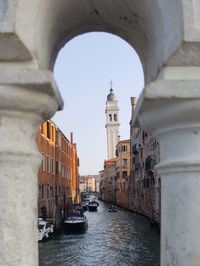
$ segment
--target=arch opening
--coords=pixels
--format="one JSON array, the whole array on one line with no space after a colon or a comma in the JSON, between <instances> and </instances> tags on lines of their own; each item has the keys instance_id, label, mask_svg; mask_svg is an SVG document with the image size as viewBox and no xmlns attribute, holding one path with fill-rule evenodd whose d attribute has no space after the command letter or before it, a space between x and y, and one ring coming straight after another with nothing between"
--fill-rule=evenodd
<instances>
[{"instance_id":1,"label":"arch opening","mask_svg":"<svg viewBox=\"0 0 200 266\"><path fill-rule=\"evenodd\" d=\"M119 117L115 114L108 118L115 122L119 120L121 124L121 138L128 139L130 130L129 125L131 114L131 106L130 97L134 95L138 97L144 86L144 75L141 62L137 54L127 42L112 34L95 32L81 35L68 42L60 52L58 56L54 70L54 74L62 95L66 102L66 105L63 111L55 114L55 121L61 129L65 132L73 131L81 148L81 157L84 161L82 165L89 165L89 160L94 161L95 143L96 139L103 143L96 154L101 154L101 159L97 158L99 167L95 170L91 170L94 174L102 168L103 162L106 157L106 146L105 125L106 121L105 112L105 107L106 97L111 87L112 86L117 97L120 109ZM87 149L91 149L91 155L88 160L86 154ZM114 81L110 84L111 79ZM92 145L88 146L92 141ZM86 137L83 139L83 134ZM85 175L87 173L84 169Z\"/></svg>"}]
</instances>

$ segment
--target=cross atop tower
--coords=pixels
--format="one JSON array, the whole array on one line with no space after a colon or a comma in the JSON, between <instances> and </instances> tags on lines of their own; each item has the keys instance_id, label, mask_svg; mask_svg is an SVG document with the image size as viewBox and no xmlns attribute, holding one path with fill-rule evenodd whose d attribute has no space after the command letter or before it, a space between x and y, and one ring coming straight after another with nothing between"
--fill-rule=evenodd
<instances>
[{"instance_id":1,"label":"cross atop tower","mask_svg":"<svg viewBox=\"0 0 200 266\"><path fill-rule=\"evenodd\" d=\"M112 89L113 83L111 78L110 85L111 87L110 91L113 91L113 87Z\"/></svg>"}]
</instances>

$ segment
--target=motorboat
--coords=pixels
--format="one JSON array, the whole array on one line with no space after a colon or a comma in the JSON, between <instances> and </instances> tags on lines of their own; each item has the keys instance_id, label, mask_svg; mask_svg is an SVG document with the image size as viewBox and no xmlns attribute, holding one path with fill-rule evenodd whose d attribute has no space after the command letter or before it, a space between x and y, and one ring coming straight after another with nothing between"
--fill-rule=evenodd
<instances>
[{"instance_id":1,"label":"motorboat","mask_svg":"<svg viewBox=\"0 0 200 266\"><path fill-rule=\"evenodd\" d=\"M86 230L88 225L88 220L86 216L84 215L82 211L73 210L67 218L65 219L64 224L64 228L67 232L71 232L82 231Z\"/></svg>"},{"instance_id":2,"label":"motorboat","mask_svg":"<svg viewBox=\"0 0 200 266\"><path fill-rule=\"evenodd\" d=\"M53 234L54 230L53 224L49 221L43 220L42 218L38 218L38 241L42 241L49 238L52 234Z\"/></svg>"},{"instance_id":3,"label":"motorboat","mask_svg":"<svg viewBox=\"0 0 200 266\"><path fill-rule=\"evenodd\" d=\"M117 212L117 208L113 205L108 209L108 212Z\"/></svg>"},{"instance_id":4,"label":"motorboat","mask_svg":"<svg viewBox=\"0 0 200 266\"><path fill-rule=\"evenodd\" d=\"M90 201L88 205L89 212L90 211L97 211L97 209L99 205L99 203L97 201L93 200L94 201Z\"/></svg>"}]
</instances>

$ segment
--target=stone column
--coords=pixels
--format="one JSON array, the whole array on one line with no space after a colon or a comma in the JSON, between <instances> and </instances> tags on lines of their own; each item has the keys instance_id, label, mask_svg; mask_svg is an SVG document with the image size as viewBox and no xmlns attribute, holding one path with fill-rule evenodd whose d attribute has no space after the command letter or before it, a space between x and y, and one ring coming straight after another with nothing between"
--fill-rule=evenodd
<instances>
[{"instance_id":1,"label":"stone column","mask_svg":"<svg viewBox=\"0 0 200 266\"><path fill-rule=\"evenodd\" d=\"M161 266L196 266L200 265L200 78L200 68L190 67L173 67L163 69L157 80L145 88L136 108L137 112L137 118L143 128L152 133L158 140L160 144L160 162L156 167L161 176Z\"/></svg>"},{"instance_id":2,"label":"stone column","mask_svg":"<svg viewBox=\"0 0 200 266\"><path fill-rule=\"evenodd\" d=\"M9 73L0 77L0 174L0 266L34 266L38 265L37 217L37 201L38 191L37 178L38 168L41 161L39 152L37 151L36 140L36 135L38 127L42 121L52 116L58 108L59 104L62 105L62 101L58 94L52 78L48 72L35 71L33 72L21 72Z\"/></svg>"}]
</instances>

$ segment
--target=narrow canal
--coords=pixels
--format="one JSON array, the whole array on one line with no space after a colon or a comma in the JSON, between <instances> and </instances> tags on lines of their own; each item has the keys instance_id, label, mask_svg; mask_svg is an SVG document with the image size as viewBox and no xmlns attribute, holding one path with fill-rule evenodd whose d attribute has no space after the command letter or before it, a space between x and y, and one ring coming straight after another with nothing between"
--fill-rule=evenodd
<instances>
[{"instance_id":1,"label":"narrow canal","mask_svg":"<svg viewBox=\"0 0 200 266\"><path fill-rule=\"evenodd\" d=\"M159 243L159 235L156 229L150 227L149 221L145 218L128 211L118 208L118 212L114 213L107 212L109 205L101 202L97 212L85 212L85 214L88 218L88 230L83 234L73 234L69 235L62 233L45 242L39 243L40 266L50 265L51 266L105 266L124 266L128 265L141 266L159 266L159 254L160 250Z\"/></svg>"}]
</instances>

